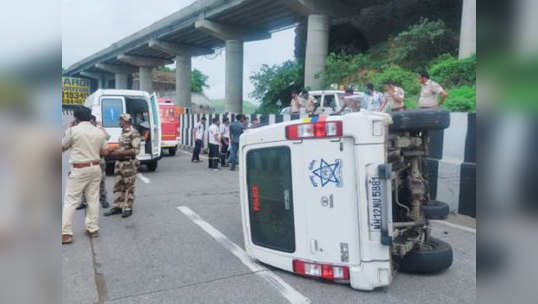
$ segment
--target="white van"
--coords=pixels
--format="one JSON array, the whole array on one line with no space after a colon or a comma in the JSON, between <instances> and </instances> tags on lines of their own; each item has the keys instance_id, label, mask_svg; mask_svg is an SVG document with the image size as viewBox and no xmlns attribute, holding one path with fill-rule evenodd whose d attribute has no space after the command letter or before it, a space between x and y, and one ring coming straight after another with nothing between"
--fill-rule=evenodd
<instances>
[{"instance_id":1,"label":"white van","mask_svg":"<svg viewBox=\"0 0 538 304\"><path fill-rule=\"evenodd\" d=\"M240 136L240 192L242 221L246 251L252 257L266 264L301 275L350 284L354 289L367 290L390 285L396 268L423 273L443 271L452 264L452 249L448 244L429 236L428 216L441 216L445 206L425 204L429 197L424 192L424 179L421 174L419 164L428 148L422 129L441 129L447 127L448 114L440 111L408 111L391 117L383 113L362 111L338 116L314 116L248 130ZM389 126L393 120L398 124L391 126L389 136Z\"/></svg>"},{"instance_id":2,"label":"white van","mask_svg":"<svg viewBox=\"0 0 538 304\"><path fill-rule=\"evenodd\" d=\"M158 104L157 98L155 94L151 95L144 91L128 90L100 89L88 96L85 102L85 106L91 109L92 113L103 126L111 136L108 143L110 145L117 145L121 130L119 123L119 116L124 113L129 113L132 118L132 126L138 130L142 137L140 151L136 158L142 163L147 165L149 171L155 171L158 165L158 161L161 157L161 127ZM107 174L113 170L113 161L107 160Z\"/></svg>"}]
</instances>

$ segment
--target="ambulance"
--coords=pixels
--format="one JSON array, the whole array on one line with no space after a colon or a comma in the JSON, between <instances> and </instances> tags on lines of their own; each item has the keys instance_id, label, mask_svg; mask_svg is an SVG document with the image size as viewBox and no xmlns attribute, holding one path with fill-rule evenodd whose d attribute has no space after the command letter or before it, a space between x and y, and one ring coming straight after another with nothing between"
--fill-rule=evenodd
<instances>
[{"instance_id":1,"label":"ambulance","mask_svg":"<svg viewBox=\"0 0 538 304\"><path fill-rule=\"evenodd\" d=\"M448 127L448 113L444 111L416 110L389 114L364 111L337 116L314 116L248 130L240 136L240 170L239 174L242 221L246 252L253 258L269 265L304 276L348 284L354 289L369 290L390 285L396 270L419 273L435 273L447 269L452 263L452 249L449 244L431 237L429 219L445 217L448 213L448 205L430 199L423 167L424 158L427 154L428 130L438 130Z\"/></svg>"},{"instance_id":2,"label":"ambulance","mask_svg":"<svg viewBox=\"0 0 538 304\"><path fill-rule=\"evenodd\" d=\"M154 93L151 95L144 91L107 89L100 89L87 97L84 105L91 109L92 113L110 135L108 145L112 147L117 146L119 137L122 131L119 122L120 115L124 113L129 113L132 118L131 122L133 127L137 129L142 137L139 155L138 153L137 158L142 164L146 165L149 171L156 171L161 155L161 127L157 97ZM106 159L106 169L108 175L113 174L114 165L114 161Z\"/></svg>"}]
</instances>

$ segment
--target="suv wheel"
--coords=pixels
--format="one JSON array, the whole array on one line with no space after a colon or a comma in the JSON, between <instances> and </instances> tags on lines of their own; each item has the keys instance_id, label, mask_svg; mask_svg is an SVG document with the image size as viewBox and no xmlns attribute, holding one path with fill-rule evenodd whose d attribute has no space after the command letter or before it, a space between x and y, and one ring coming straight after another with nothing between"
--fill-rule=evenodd
<instances>
[{"instance_id":1,"label":"suv wheel","mask_svg":"<svg viewBox=\"0 0 538 304\"><path fill-rule=\"evenodd\" d=\"M412 273L420 273L424 274L431 273L436 273L444 270L450 267L453 261L453 251L451 246L445 242L434 238L430 238L430 241L426 244L410 252L399 260L399 269L401 272Z\"/></svg>"},{"instance_id":2,"label":"suv wheel","mask_svg":"<svg viewBox=\"0 0 538 304\"><path fill-rule=\"evenodd\" d=\"M440 130L448 128L450 121L449 111L443 110L417 109L419 110L410 110L398 112L393 112L392 115L393 124L390 125L389 130L392 131L407 131L430 130Z\"/></svg>"},{"instance_id":3,"label":"suv wheel","mask_svg":"<svg viewBox=\"0 0 538 304\"><path fill-rule=\"evenodd\" d=\"M449 213L449 207L446 203L434 200L422 205L421 208L423 212L425 217L428 219L435 219L439 220L442 219L446 219Z\"/></svg>"}]
</instances>

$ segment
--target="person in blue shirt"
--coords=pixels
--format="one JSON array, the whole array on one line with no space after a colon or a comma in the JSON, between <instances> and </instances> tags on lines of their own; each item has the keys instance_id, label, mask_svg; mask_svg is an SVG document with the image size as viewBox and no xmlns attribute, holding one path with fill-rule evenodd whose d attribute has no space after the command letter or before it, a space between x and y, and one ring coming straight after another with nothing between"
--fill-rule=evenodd
<instances>
[{"instance_id":1,"label":"person in blue shirt","mask_svg":"<svg viewBox=\"0 0 538 304\"><path fill-rule=\"evenodd\" d=\"M241 114L236 116L236 120L231 123L229 127L230 136L231 144L231 149L229 159L230 164L231 162L230 169L233 172L237 163L237 155L239 147L239 136L243 133L244 129L244 125L246 120L245 116Z\"/></svg>"}]
</instances>

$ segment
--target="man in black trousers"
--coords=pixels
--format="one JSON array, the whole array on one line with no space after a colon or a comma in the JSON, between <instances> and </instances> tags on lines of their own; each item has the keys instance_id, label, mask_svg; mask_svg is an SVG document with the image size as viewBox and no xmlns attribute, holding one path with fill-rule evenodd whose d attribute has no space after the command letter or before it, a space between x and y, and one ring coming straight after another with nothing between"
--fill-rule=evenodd
<instances>
[{"instance_id":1,"label":"man in black trousers","mask_svg":"<svg viewBox=\"0 0 538 304\"><path fill-rule=\"evenodd\" d=\"M205 131L206 116L203 116L200 121L195 124L193 130L194 130L193 137L195 140L195 146L193 152L192 158L191 162L200 162L199 154L200 154L203 144L203 139Z\"/></svg>"}]
</instances>

